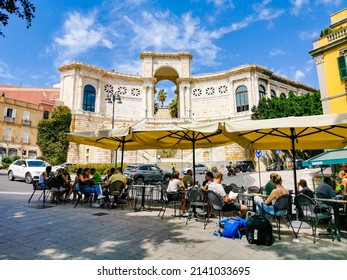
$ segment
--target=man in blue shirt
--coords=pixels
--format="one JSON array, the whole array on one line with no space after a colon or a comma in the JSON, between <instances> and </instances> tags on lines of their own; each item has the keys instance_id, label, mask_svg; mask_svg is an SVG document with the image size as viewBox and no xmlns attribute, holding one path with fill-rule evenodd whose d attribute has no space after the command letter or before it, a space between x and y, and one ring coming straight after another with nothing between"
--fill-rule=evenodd
<instances>
[{"instance_id":1,"label":"man in blue shirt","mask_svg":"<svg viewBox=\"0 0 347 280\"><path fill-rule=\"evenodd\" d=\"M324 178L323 182L319 185L317 189L317 193L321 193L325 195L327 197L333 199L335 199L335 194L331 185L332 180L331 179L330 177L324 177Z\"/></svg>"}]
</instances>

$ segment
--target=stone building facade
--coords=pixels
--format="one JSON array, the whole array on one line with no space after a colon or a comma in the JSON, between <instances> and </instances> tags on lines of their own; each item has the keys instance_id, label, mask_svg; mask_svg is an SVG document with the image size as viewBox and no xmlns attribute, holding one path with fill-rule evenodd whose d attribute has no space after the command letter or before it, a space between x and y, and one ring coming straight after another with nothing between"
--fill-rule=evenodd
<instances>
[{"instance_id":1,"label":"stone building facade","mask_svg":"<svg viewBox=\"0 0 347 280\"><path fill-rule=\"evenodd\" d=\"M307 85L280 76L265 68L255 64L246 64L220 72L207 74L191 75L191 66L192 54L188 52L151 52L145 51L139 55L142 62L142 74L133 75L116 72L80 62L75 62L64 65L59 68L61 75L61 83L60 100L71 109L73 116L71 131L76 132L112 128L112 115L114 115L114 127L125 127L140 121L145 122L147 127L163 126L173 121L186 124L214 121L250 119L251 113L251 108L259 102L260 98L287 97L290 90L299 95L318 90ZM154 104L156 84L163 80L169 80L175 84L178 103L178 118L163 118L154 114ZM228 146L197 151L197 162L223 161L248 159L252 157L236 144ZM82 163L91 162L110 162L110 152L98 148L70 143L69 161ZM155 162L156 151L132 151L126 152L125 162ZM176 156L177 160L191 161L191 151L183 151ZM110 104L105 101L112 93L121 96L122 105L115 102Z\"/></svg>"}]
</instances>

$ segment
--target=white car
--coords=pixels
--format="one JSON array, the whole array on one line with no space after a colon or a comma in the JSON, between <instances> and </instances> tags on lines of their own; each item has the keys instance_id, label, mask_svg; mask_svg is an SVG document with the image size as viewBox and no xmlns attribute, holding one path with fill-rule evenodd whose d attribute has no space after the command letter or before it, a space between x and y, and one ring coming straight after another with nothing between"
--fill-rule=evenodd
<instances>
[{"instance_id":1,"label":"white car","mask_svg":"<svg viewBox=\"0 0 347 280\"><path fill-rule=\"evenodd\" d=\"M47 164L44 161L36 159L18 159L11 164L8 169L8 178L11 182L15 179L25 180L25 182L29 184L32 183L32 180L39 180L39 177L46 169Z\"/></svg>"}]
</instances>

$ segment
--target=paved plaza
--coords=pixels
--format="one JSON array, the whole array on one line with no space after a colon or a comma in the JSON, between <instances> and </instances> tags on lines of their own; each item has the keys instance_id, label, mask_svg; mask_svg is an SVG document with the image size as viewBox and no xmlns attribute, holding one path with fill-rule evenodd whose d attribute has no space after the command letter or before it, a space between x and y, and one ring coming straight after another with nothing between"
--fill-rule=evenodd
<instances>
[{"instance_id":1,"label":"paved plaza","mask_svg":"<svg viewBox=\"0 0 347 280\"><path fill-rule=\"evenodd\" d=\"M54 205L47 203L48 208L41 209L42 202L37 201L39 194L35 195L31 203L27 203L31 192L22 192L0 191L0 260L9 260L115 260L119 259L126 260L182 260L186 259L201 260L235 259L242 260L277 260L346 259L347 255L347 243L345 238L340 241L333 241L328 238L317 239L314 245L310 229L300 230L299 240L293 241L294 235L286 226L282 226L282 240L278 240L277 234L274 230L275 241L272 246L265 246L249 245L245 237L240 240L235 240L214 236L217 219L212 219L204 230L202 222L191 220L186 226L186 219L172 216L173 212L172 208L168 208L163 220L157 217L160 205L152 205L152 212L134 212L131 206L109 210L105 209L89 208L89 204L78 205L74 210L72 203Z\"/></svg>"}]
</instances>

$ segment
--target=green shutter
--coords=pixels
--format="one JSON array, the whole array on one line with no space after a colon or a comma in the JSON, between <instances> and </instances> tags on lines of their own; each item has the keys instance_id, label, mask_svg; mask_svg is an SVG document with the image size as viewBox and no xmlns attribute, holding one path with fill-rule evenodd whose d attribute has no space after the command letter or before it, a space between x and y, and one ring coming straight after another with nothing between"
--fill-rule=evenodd
<instances>
[{"instance_id":1,"label":"green shutter","mask_svg":"<svg viewBox=\"0 0 347 280\"><path fill-rule=\"evenodd\" d=\"M343 80L347 79L347 67L346 58L345 56L341 56L337 58L338 60L338 64L340 75L340 79Z\"/></svg>"}]
</instances>

